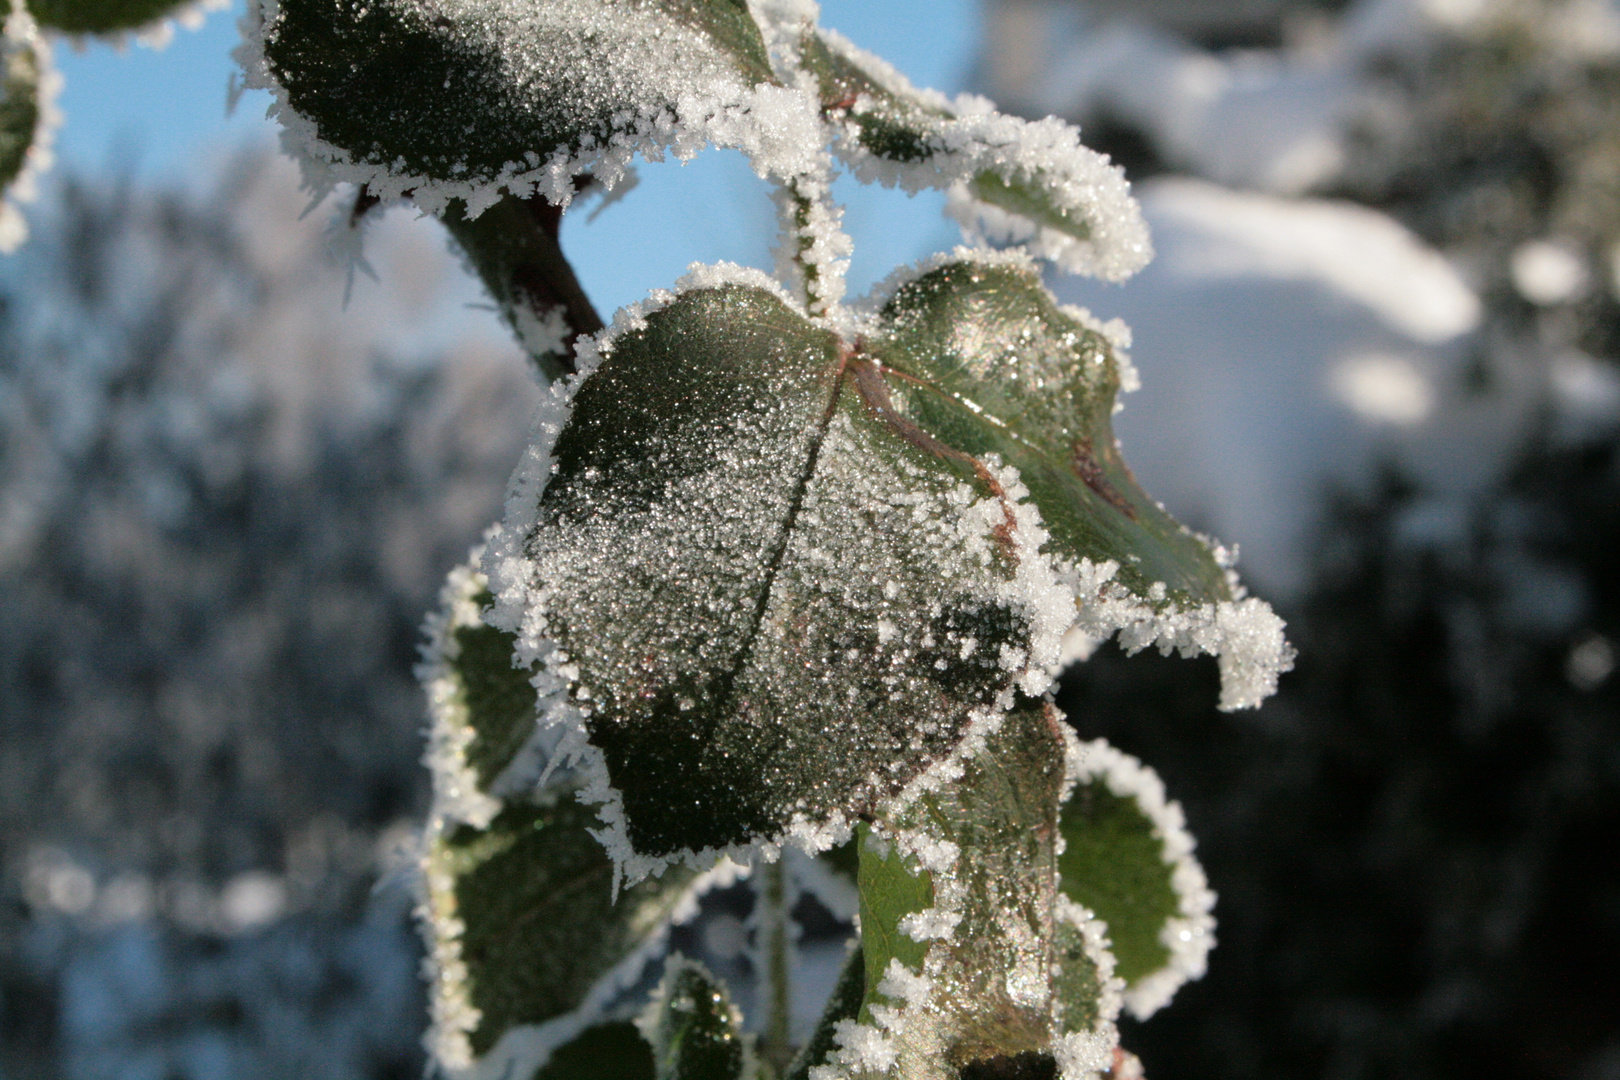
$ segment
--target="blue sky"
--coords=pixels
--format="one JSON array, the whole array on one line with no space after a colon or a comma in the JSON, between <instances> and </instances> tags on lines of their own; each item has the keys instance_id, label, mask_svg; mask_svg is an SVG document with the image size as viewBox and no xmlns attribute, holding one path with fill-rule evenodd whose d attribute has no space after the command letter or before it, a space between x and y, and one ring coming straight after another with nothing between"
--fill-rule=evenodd
<instances>
[{"instance_id":1,"label":"blue sky","mask_svg":"<svg viewBox=\"0 0 1620 1080\"><path fill-rule=\"evenodd\" d=\"M272 141L275 128L263 118L268 95L246 94L231 118L224 113L241 0L230 10L213 13L198 32L179 31L165 50L90 44L78 49L59 44L56 57L66 83L60 102L67 119L56 144L59 163L82 173L128 170L141 180L182 182L205 173L208 160L249 141ZM684 166L669 164L641 168L642 185L591 223L580 213L564 225L564 240L593 299L605 312L673 282L691 261L731 260L768 268L773 214L766 192L736 153L709 153ZM962 90L973 56L979 24L974 0L823 0L823 22L891 61L917 83L950 92ZM912 198L845 182L838 191L849 207L845 223L858 242L850 286L858 293L898 265L956 243L956 230L940 216L941 196Z\"/></svg>"}]
</instances>

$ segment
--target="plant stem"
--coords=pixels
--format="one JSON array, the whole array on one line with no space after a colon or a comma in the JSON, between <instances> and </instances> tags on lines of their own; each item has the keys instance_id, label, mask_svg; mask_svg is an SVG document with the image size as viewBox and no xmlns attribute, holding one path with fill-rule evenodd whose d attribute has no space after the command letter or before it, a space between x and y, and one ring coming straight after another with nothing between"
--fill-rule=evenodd
<instances>
[{"instance_id":1,"label":"plant stem","mask_svg":"<svg viewBox=\"0 0 1620 1080\"><path fill-rule=\"evenodd\" d=\"M467 218L463 204L453 202L441 218L464 252L520 341L544 376L551 380L575 371L573 347L579 337L601 331L605 324L586 295L558 242L562 209L538 196L522 199L507 195L474 219Z\"/></svg>"},{"instance_id":2,"label":"plant stem","mask_svg":"<svg viewBox=\"0 0 1620 1080\"><path fill-rule=\"evenodd\" d=\"M790 947L788 918L789 890L781 860L763 866L764 882L758 898L763 910L758 922L768 999L766 1022L761 1039L761 1055L772 1067L779 1076L792 1060L791 1029Z\"/></svg>"}]
</instances>

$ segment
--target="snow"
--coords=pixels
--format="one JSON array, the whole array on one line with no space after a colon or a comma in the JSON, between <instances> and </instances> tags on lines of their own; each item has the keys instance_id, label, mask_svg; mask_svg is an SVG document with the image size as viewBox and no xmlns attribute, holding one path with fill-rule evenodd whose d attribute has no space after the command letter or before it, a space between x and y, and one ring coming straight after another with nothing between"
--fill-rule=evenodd
<instances>
[{"instance_id":1,"label":"snow","mask_svg":"<svg viewBox=\"0 0 1620 1080\"><path fill-rule=\"evenodd\" d=\"M1483 314L1479 300L1446 259L1390 217L1353 203L1314 199L1284 199L1232 191L1197 180L1166 179L1153 185L1156 228L1175 232L1180 242L1161 258L1165 272L1189 282L1247 277L1320 282L1337 294L1367 310L1395 332L1422 344L1437 345L1473 330Z\"/></svg>"},{"instance_id":2,"label":"snow","mask_svg":"<svg viewBox=\"0 0 1620 1080\"><path fill-rule=\"evenodd\" d=\"M1302 586L1317 496L1328 483L1355 488L1370 481L1376 462L1394 457L1434 490L1464 494L1496 476L1511 438L1531 417L1526 373L1509 367L1491 372L1504 392L1493 396L1471 395L1462 379L1481 312L1479 301L1454 267L1390 219L1347 203L1231 191L1198 180L1162 180L1143 185L1141 198L1160 256L1123 291L1066 279L1052 284L1060 298L1130 322L1144 385L1114 421L1126 458L1144 486L1183 522L1242 547L1245 574L1278 601L1290 601Z\"/></svg>"},{"instance_id":3,"label":"snow","mask_svg":"<svg viewBox=\"0 0 1620 1080\"><path fill-rule=\"evenodd\" d=\"M1194 49L1165 34L1131 24L1115 24L1066 33L1050 71L1029 86L1031 109L1082 116L1106 113L1146 126L1163 153L1177 165L1219 182L1283 193L1299 193L1336 174L1350 152L1344 141L1344 124L1367 108L1352 64L1244 53L1219 58Z\"/></svg>"},{"instance_id":4,"label":"snow","mask_svg":"<svg viewBox=\"0 0 1620 1080\"><path fill-rule=\"evenodd\" d=\"M1585 262L1571 244L1556 240L1541 239L1525 243L1514 251L1509 262L1512 283L1524 298L1539 306L1551 306L1570 302L1581 297L1589 286L1589 276Z\"/></svg>"},{"instance_id":5,"label":"snow","mask_svg":"<svg viewBox=\"0 0 1620 1080\"><path fill-rule=\"evenodd\" d=\"M1428 417L1434 407L1435 389L1411 358L1385 353L1368 353L1347 355L1329 373L1331 392L1359 415L1370 422L1406 426L1419 423Z\"/></svg>"}]
</instances>

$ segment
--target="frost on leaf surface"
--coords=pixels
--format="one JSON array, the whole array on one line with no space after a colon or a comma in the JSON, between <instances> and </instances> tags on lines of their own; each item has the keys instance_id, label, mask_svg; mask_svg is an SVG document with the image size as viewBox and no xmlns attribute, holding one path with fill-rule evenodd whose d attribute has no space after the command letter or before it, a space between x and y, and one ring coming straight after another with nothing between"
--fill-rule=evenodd
<instances>
[{"instance_id":1,"label":"frost on leaf surface","mask_svg":"<svg viewBox=\"0 0 1620 1080\"><path fill-rule=\"evenodd\" d=\"M1104 339L1055 307L1028 266L966 263L946 265L912 282L851 342L811 321L769 289L739 282L692 289L602 343L606 359L579 387L541 494L510 504L504 551L490 562L505 623L523 655L542 662L548 723L577 728L575 747L603 765L608 843L633 876L672 858L792 836L816 848L955 749L977 714L996 716L1021 695L1041 694L1077 609L1062 572L1069 558L1127 558L1143 580L1171 580L1175 597L1203 602L1225 597L1226 581L1207 548L1160 512L1124 472L1106 424L1118 375Z\"/></svg>"},{"instance_id":2,"label":"frost on leaf surface","mask_svg":"<svg viewBox=\"0 0 1620 1080\"><path fill-rule=\"evenodd\" d=\"M41 25L69 33L107 33L143 27L171 13L188 0L27 0L27 8Z\"/></svg>"},{"instance_id":3,"label":"frost on leaf surface","mask_svg":"<svg viewBox=\"0 0 1620 1080\"><path fill-rule=\"evenodd\" d=\"M503 187L519 195L538 189L554 201L566 202L574 174L592 170L611 187L636 151L693 153L702 145L704 129L728 112L748 109L750 89L773 80L762 36L743 0L252 0L261 7L259 28L243 55L250 83L276 89L293 142L342 180L365 181L386 196L414 187L417 202L466 197L477 212Z\"/></svg>"},{"instance_id":4,"label":"frost on leaf surface","mask_svg":"<svg viewBox=\"0 0 1620 1080\"><path fill-rule=\"evenodd\" d=\"M799 43L800 61L814 76L824 110L843 127L838 150L864 180L876 180L914 192L923 188L950 187L952 212L973 237L1018 244L1070 271L1119 281L1142 267L1152 255L1148 233L1121 169L1080 143L1076 128L1051 118L1034 122L999 114L984 99L964 98L952 103L935 92L918 90L888 65L830 31L806 30Z\"/></svg>"},{"instance_id":5,"label":"frost on leaf surface","mask_svg":"<svg viewBox=\"0 0 1620 1080\"><path fill-rule=\"evenodd\" d=\"M1117 988L1099 924L1059 894L1055 863L1058 806L1065 776L1058 714L1048 705L1032 701L977 732L961 755L908 795L884 807L861 849L862 934L868 985L858 1020L842 1025L827 1063L810 1073L811 1080L883 1076L919 1080L953 1080L966 1075L1042 1075L1078 1080L1106 1069L1116 1042ZM1016 1065L1035 1072L1005 1072Z\"/></svg>"},{"instance_id":6,"label":"frost on leaf surface","mask_svg":"<svg viewBox=\"0 0 1620 1080\"><path fill-rule=\"evenodd\" d=\"M1163 784L1153 770L1100 740L1082 744L1071 739L1067 751L1069 792L1060 818L1065 847L1058 860L1064 894L1096 913L1106 923L1118 973L1125 983L1124 1004L1141 1019L1165 1005L1181 985L1204 974L1208 953L1214 944L1213 894L1192 852L1194 846L1178 803L1166 799Z\"/></svg>"},{"instance_id":7,"label":"frost on leaf surface","mask_svg":"<svg viewBox=\"0 0 1620 1080\"><path fill-rule=\"evenodd\" d=\"M431 716L427 762L433 772L435 819L484 827L502 807L499 791L528 790L547 762L524 758L544 758L546 747L537 732L537 696L528 670L514 666L515 637L486 623L481 613L491 600L485 577L475 568L482 549L475 549L470 564L453 569L440 597L440 609L427 618L428 641L417 674L427 694Z\"/></svg>"},{"instance_id":8,"label":"frost on leaf surface","mask_svg":"<svg viewBox=\"0 0 1620 1080\"><path fill-rule=\"evenodd\" d=\"M891 373L885 378L897 414L963 453L982 458L992 453L1016 468L1050 535L1049 553L1063 561L1110 559L1120 563L1119 579L1135 596L1149 596L1155 583L1165 583L1164 599L1181 604L1227 599L1230 587L1207 546L1168 515L1137 483L1122 459L1110 423L1120 385L1120 367L1110 340L1056 303L1032 269L1015 261L985 262L957 259L901 285L881 310L882 331L868 337L867 350Z\"/></svg>"},{"instance_id":9,"label":"frost on leaf surface","mask_svg":"<svg viewBox=\"0 0 1620 1080\"><path fill-rule=\"evenodd\" d=\"M434 832L426 858L430 946L437 970L434 990L435 1054L448 1068L464 1070L492 1055L502 1061L527 1058L531 1069L558 1044L598 1018L591 1013L639 975L648 952L698 885L690 872L680 868L613 894L614 868L592 833L595 812L563 787L536 802L512 801L484 828L455 824ZM502 1049L502 1036L513 1036Z\"/></svg>"},{"instance_id":10,"label":"frost on leaf surface","mask_svg":"<svg viewBox=\"0 0 1620 1080\"><path fill-rule=\"evenodd\" d=\"M615 869L594 835L595 808L579 801L577 777L554 770L538 793L532 781L546 763L536 723L536 693L526 670L513 667L513 636L485 624L481 611L489 595L482 574L465 565L452 572L442 595L442 609L428 621L429 641L420 671L433 713L429 756L434 778L434 799L423 861L425 892L423 919L433 975L434 1054L452 1076L481 1077L516 1067L525 1076L552 1055L569 1062L589 1050L592 1059L619 1061L623 1080L647 1054L638 1034L605 1013L658 953L670 924L692 913L698 895L725 874L697 877L680 867L625 890L614 890Z\"/></svg>"}]
</instances>

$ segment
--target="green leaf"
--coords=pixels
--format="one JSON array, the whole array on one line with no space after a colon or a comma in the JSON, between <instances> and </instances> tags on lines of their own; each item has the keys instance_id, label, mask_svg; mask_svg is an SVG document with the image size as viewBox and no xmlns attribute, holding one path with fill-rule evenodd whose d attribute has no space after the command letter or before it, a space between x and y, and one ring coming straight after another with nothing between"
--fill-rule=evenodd
<instances>
[{"instance_id":1,"label":"green leaf","mask_svg":"<svg viewBox=\"0 0 1620 1080\"><path fill-rule=\"evenodd\" d=\"M1105 922L1118 976L1125 982L1124 1004L1143 1019L1167 1003L1181 985L1202 975L1213 938L1215 899L1193 854L1194 839L1187 832L1179 805L1165 799L1162 782L1152 770L1100 740L1072 744L1069 774L1073 789L1062 809L1061 828L1066 843L1059 864L1062 892Z\"/></svg>"},{"instance_id":2,"label":"green leaf","mask_svg":"<svg viewBox=\"0 0 1620 1080\"><path fill-rule=\"evenodd\" d=\"M27 163L29 150L34 141L39 122L40 57L32 37L18 38L8 34L0 38L0 111L0 188L8 187L21 174Z\"/></svg>"},{"instance_id":3,"label":"green leaf","mask_svg":"<svg viewBox=\"0 0 1620 1080\"><path fill-rule=\"evenodd\" d=\"M658 1080L737 1080L752 1072L749 1050L740 1031L740 1016L732 1005L723 985L701 966L678 956L672 957L660 987L638 1025L652 1049Z\"/></svg>"},{"instance_id":4,"label":"green leaf","mask_svg":"<svg viewBox=\"0 0 1620 1080\"><path fill-rule=\"evenodd\" d=\"M566 160L620 149L623 159L643 144L658 145L661 118L677 118L683 94L732 102L754 85L773 81L759 26L740 0L573 0L521 5L495 0L280 0L278 14L263 30L262 56L293 110L314 125L312 152L331 161L367 167L348 179L407 178L408 183L442 182L451 194L471 194L481 186L509 183L520 174L544 180L543 166L559 152ZM551 176L547 196L559 202L572 193L565 176Z\"/></svg>"},{"instance_id":5,"label":"green leaf","mask_svg":"<svg viewBox=\"0 0 1620 1080\"><path fill-rule=\"evenodd\" d=\"M1015 710L963 764L962 776L883 816L891 850L880 854L869 841L861 850L862 946L866 954L867 984L860 1018L884 1036L896 1058L886 1075L913 1080L955 1080L960 1075L996 1075L997 1062L1021 1061L1030 1067L1059 1056L1064 1036L1078 1031L1111 1044L1116 997L1058 896L1054 854L1064 755L1052 707L1032 702Z\"/></svg>"},{"instance_id":6,"label":"green leaf","mask_svg":"<svg viewBox=\"0 0 1620 1080\"><path fill-rule=\"evenodd\" d=\"M487 790L496 777L507 767L535 730L537 693L530 681L531 671L513 666L514 635L479 622L454 628L455 654L447 664L462 693L472 737L466 749L467 762L477 775L480 789ZM486 589L473 599L478 609L488 606L492 599Z\"/></svg>"},{"instance_id":7,"label":"green leaf","mask_svg":"<svg viewBox=\"0 0 1620 1080\"><path fill-rule=\"evenodd\" d=\"M1079 784L1063 808L1062 831L1067 845L1059 860L1064 892L1097 914L1108 926L1111 946L1118 962L1117 973L1130 984L1165 966L1171 953L1160 937L1166 922L1177 914L1179 899L1172 883L1173 868L1163 858L1164 845L1153 822L1131 798L1114 795L1100 779Z\"/></svg>"},{"instance_id":8,"label":"green leaf","mask_svg":"<svg viewBox=\"0 0 1620 1080\"><path fill-rule=\"evenodd\" d=\"M185 0L26 0L27 10L44 26L69 33L108 33L139 28L150 24L181 7Z\"/></svg>"},{"instance_id":9,"label":"green leaf","mask_svg":"<svg viewBox=\"0 0 1620 1080\"><path fill-rule=\"evenodd\" d=\"M951 211L976 228L985 223L978 205L993 208L992 238L1024 242L1039 256L1053 259L1065 268L1118 280L1140 267L1148 259L1147 237L1120 171L1105 158L1081 146L1075 129L1053 119L1033 123L994 113L960 114L937 93L920 91L875 59L863 56L837 36L810 29L800 39L800 63L815 78L824 114L843 120L849 130L842 151L864 175L910 189L962 185Z\"/></svg>"},{"instance_id":10,"label":"green leaf","mask_svg":"<svg viewBox=\"0 0 1620 1080\"><path fill-rule=\"evenodd\" d=\"M613 900L614 868L590 830L597 824L594 808L577 802L571 791L553 789L543 804L509 803L485 829L457 825L433 838L427 860L431 948L440 961L439 999L477 1019L460 1034L473 1057L485 1056L507 1030L539 1024L577 1009L597 982L662 931L670 915L690 892L694 875L679 869L624 890Z\"/></svg>"},{"instance_id":11,"label":"green leaf","mask_svg":"<svg viewBox=\"0 0 1620 1080\"><path fill-rule=\"evenodd\" d=\"M883 309L884 332L868 337L865 350L883 365L886 384L897 413L960 451L981 459L993 454L1016 467L1051 536L1051 552L1073 562L1113 560L1120 564L1119 580L1143 598L1157 581L1168 585L1168 599L1186 605L1230 599L1226 578L1205 544L1168 515L1139 485L1122 459L1110 424L1121 376L1110 341L1057 304L1031 268L956 261L901 286Z\"/></svg>"},{"instance_id":12,"label":"green leaf","mask_svg":"<svg viewBox=\"0 0 1620 1080\"><path fill-rule=\"evenodd\" d=\"M1147 596L1151 581L1169 580L1173 597L1225 597L1225 580L1209 553L1142 494L1120 464L1107 420L1118 378L1104 340L1057 309L1028 269L973 264L947 267L902 290L873 331L854 344L810 322L767 289L739 283L690 290L607 343L607 359L579 388L532 524L522 525L531 618L557 649L552 669L565 675L623 809L621 860L715 849L848 818L894 793L956 746L975 710L1002 709L1016 688L1038 693L1074 614L1073 599L1035 545L1041 537L992 457L1018 466L1059 556L1127 564L1126 584Z\"/></svg>"},{"instance_id":13,"label":"green leaf","mask_svg":"<svg viewBox=\"0 0 1620 1080\"><path fill-rule=\"evenodd\" d=\"M864 823L857 831L861 864L859 878L861 945L865 968L864 993L860 1015L863 1022L870 1022L870 1004L880 999L876 990L894 959L910 970L920 970L931 942L914 939L899 930L902 920L934 908L935 898L932 873L904 855L894 844L873 836Z\"/></svg>"},{"instance_id":14,"label":"green leaf","mask_svg":"<svg viewBox=\"0 0 1620 1080\"><path fill-rule=\"evenodd\" d=\"M822 32L810 29L801 37L801 65L815 77L824 110L846 115L859 131L859 143L870 152L884 158L907 163L925 160L944 151L940 133L951 112L915 93L908 93L909 87L895 87L869 73L848 49L839 48Z\"/></svg>"},{"instance_id":15,"label":"green leaf","mask_svg":"<svg viewBox=\"0 0 1620 1080\"><path fill-rule=\"evenodd\" d=\"M626 1020L592 1026L569 1042L553 1051L549 1061L534 1073L530 1080L656 1080L651 1048L634 1025Z\"/></svg>"},{"instance_id":16,"label":"green leaf","mask_svg":"<svg viewBox=\"0 0 1620 1080\"><path fill-rule=\"evenodd\" d=\"M1002 522L963 481L973 473L897 436L870 410L848 376L844 345L762 288L733 286L689 292L613 343L611 357L580 388L527 546L547 632L567 656L578 700L589 703L588 732L622 798L630 849L650 857L721 847L779 833L797 817L820 821L891 793L953 745L973 708L991 706L1013 681L1000 648L1028 648L1028 620L1008 595L1015 568L994 531Z\"/></svg>"}]
</instances>

